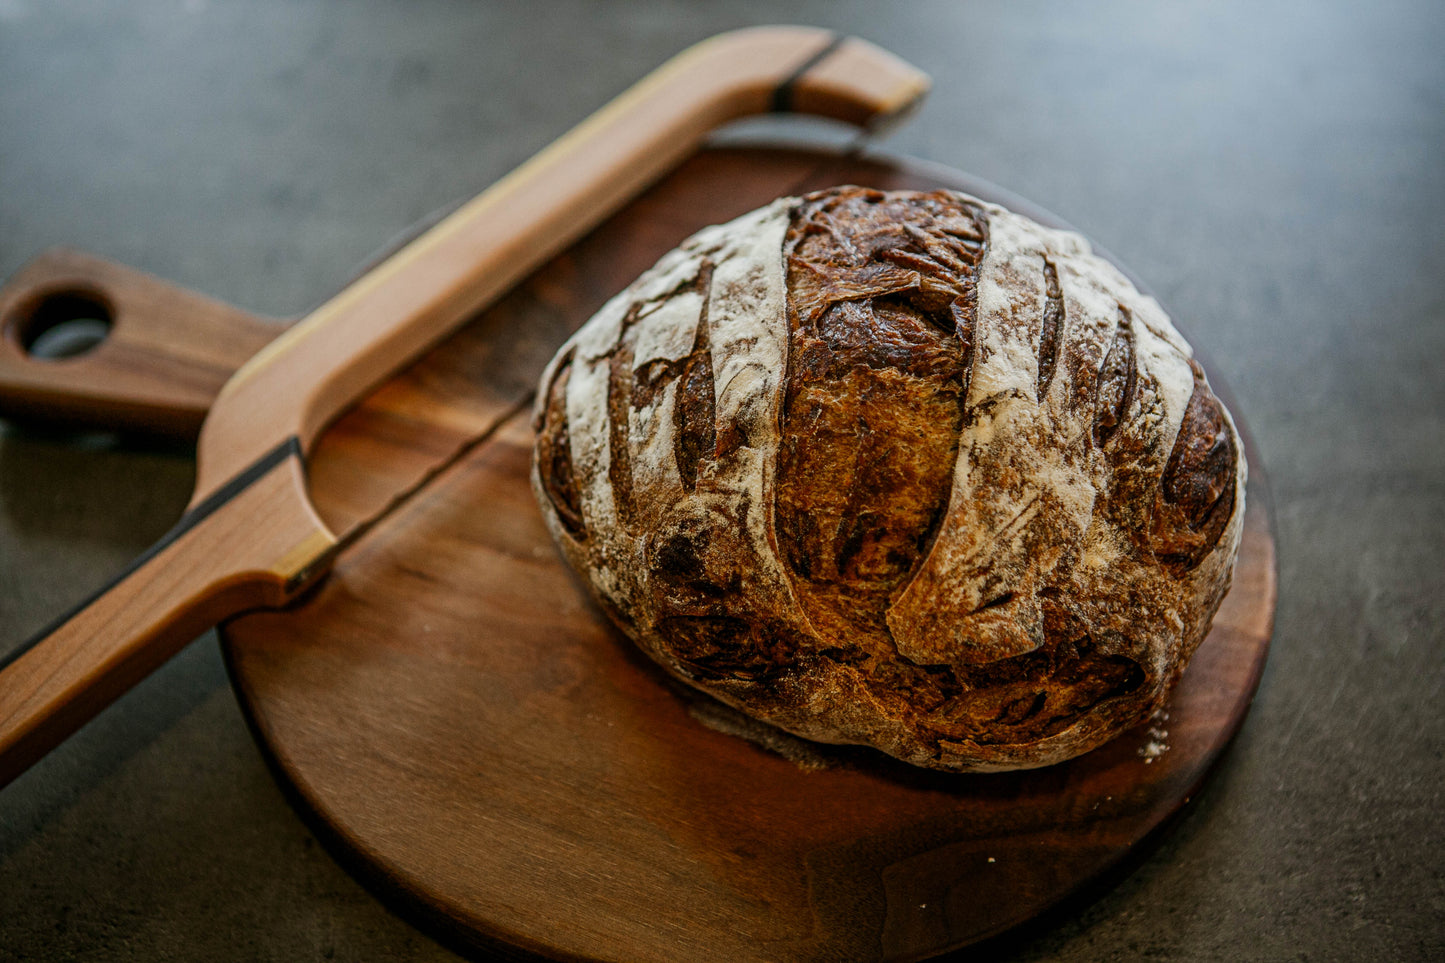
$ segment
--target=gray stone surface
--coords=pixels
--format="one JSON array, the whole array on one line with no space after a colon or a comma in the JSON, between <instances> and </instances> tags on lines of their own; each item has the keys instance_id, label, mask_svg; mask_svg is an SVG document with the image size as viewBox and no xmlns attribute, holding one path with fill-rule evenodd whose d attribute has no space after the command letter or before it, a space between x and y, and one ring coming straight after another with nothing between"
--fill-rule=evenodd
<instances>
[{"instance_id":1,"label":"gray stone surface","mask_svg":"<svg viewBox=\"0 0 1445 963\"><path fill-rule=\"evenodd\" d=\"M996 951L1016 960L1421 960L1445 958L1441 690L1445 601L1445 56L1445 8L1437 3L788 3L459 3L0 0L0 276L52 243L82 247L264 313L296 315L334 291L373 249L434 208L484 187L689 41L747 22L809 22L855 32L895 50L936 77L936 94L889 148L985 176L1070 219L1146 278L1235 391L1274 480L1282 589L1273 654L1252 715L1221 771L1181 824L1135 873L1093 903L1035 927ZM440 960L452 955L377 903L322 852L272 784L229 692L213 636L206 636L0 794L0 960ZM0 652L106 579L168 526L186 501L192 469L186 453L0 427Z\"/></svg>"}]
</instances>

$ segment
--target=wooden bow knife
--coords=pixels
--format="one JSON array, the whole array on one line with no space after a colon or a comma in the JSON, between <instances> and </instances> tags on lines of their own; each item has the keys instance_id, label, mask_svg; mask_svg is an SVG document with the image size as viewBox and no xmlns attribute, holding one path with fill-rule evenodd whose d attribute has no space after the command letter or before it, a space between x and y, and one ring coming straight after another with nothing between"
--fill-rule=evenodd
<instances>
[{"instance_id":1,"label":"wooden bow knife","mask_svg":"<svg viewBox=\"0 0 1445 963\"><path fill-rule=\"evenodd\" d=\"M173 529L92 599L0 660L0 787L8 782L204 630L243 610L283 606L323 575L338 552L386 512L332 533L309 502L305 457L335 418L687 157L711 130L732 119L773 110L815 113L866 126L896 117L914 105L927 90L927 78L911 66L865 42L810 28L767 27L722 34L685 51L364 276L267 345L228 380L210 409L199 436L197 482L190 506Z\"/></svg>"}]
</instances>

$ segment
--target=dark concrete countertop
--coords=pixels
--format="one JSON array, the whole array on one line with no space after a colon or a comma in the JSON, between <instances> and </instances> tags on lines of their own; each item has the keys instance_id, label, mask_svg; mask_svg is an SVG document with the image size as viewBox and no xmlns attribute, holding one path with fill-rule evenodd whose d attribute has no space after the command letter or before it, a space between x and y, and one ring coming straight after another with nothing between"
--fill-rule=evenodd
<instances>
[{"instance_id":1,"label":"dark concrete countertop","mask_svg":"<svg viewBox=\"0 0 1445 963\"><path fill-rule=\"evenodd\" d=\"M1142 867L1096 900L1017 936L992 952L1015 960L1420 960L1445 958L1441 678L1445 677L1445 6L1428 0L1370 3L679 3L231 2L176 0L107 3L0 0L0 277L52 244L80 247L267 315L298 315L338 289L373 250L435 208L480 190L690 41L744 23L807 22L858 34L902 54L936 78L931 101L886 147L978 174L1066 217L1146 279L1237 397L1273 481L1282 579L1274 648L1251 716L1213 781ZM0 960L435 960L453 955L386 909L323 853L272 782L231 695L214 636L208 634L0 794ZM187 453L96 436L72 437L0 424L0 654L108 579L180 515L194 471Z\"/></svg>"}]
</instances>

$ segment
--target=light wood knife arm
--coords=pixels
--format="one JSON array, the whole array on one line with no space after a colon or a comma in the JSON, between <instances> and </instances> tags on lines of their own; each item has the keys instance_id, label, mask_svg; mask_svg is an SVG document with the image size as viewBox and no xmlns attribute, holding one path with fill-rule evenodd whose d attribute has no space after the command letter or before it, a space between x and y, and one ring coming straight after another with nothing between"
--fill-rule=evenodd
<instances>
[{"instance_id":1,"label":"light wood knife arm","mask_svg":"<svg viewBox=\"0 0 1445 963\"><path fill-rule=\"evenodd\" d=\"M386 261L264 348L225 385L201 431L196 502L201 501L279 440L294 435L306 451L325 426L374 387L600 222L691 153L708 133L727 121L777 108L810 110L859 124L892 117L912 106L927 90L927 78L906 63L872 45L812 28L769 26L719 35L684 52Z\"/></svg>"}]
</instances>

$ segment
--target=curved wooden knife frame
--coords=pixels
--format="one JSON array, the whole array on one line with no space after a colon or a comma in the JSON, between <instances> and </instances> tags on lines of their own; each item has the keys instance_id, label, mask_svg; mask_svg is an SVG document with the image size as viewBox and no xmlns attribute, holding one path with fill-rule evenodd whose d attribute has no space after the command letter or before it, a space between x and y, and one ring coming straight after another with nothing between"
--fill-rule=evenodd
<instances>
[{"instance_id":1,"label":"curved wooden knife frame","mask_svg":"<svg viewBox=\"0 0 1445 963\"><path fill-rule=\"evenodd\" d=\"M915 69L872 45L810 27L768 27L722 34L681 53L529 161L394 254L257 352L226 380L205 418L197 446L197 479L190 507L174 529L115 582L0 661L0 787L209 626L238 610L285 605L322 575L340 547L375 518L363 517L350 529L328 525L313 508L306 486L306 458L322 430L361 398L692 153L710 131L728 120L776 109L815 113L863 125L889 120L912 107L927 89L927 79ZM24 333L11 331L0 341L0 353L24 353Z\"/></svg>"}]
</instances>

